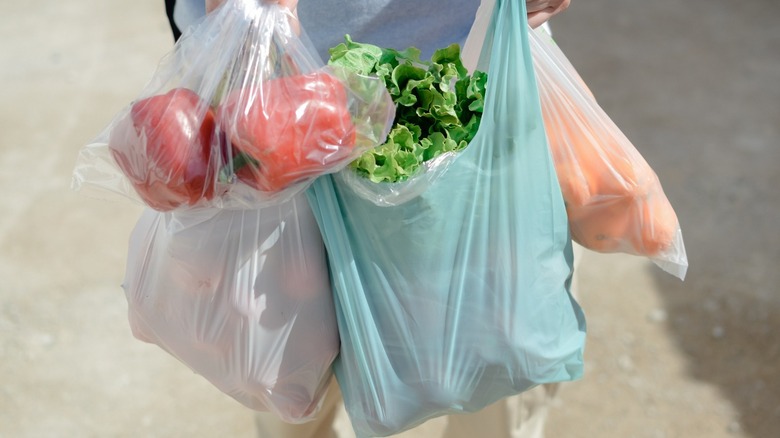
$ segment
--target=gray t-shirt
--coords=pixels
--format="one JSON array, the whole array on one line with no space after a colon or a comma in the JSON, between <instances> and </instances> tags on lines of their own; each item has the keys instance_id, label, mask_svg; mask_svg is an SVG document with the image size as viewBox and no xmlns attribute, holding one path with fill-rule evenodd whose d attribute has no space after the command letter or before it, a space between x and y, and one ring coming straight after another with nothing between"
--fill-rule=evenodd
<instances>
[{"instance_id":1,"label":"gray t-shirt","mask_svg":"<svg viewBox=\"0 0 780 438\"><path fill-rule=\"evenodd\" d=\"M324 60L328 58L328 49L342 42L346 33L356 41L369 43L384 47L402 49L412 46L421 49L423 58L429 57L435 49L445 47L452 43L462 44L465 40L475 17L480 0L299 0L298 12L302 28ZM174 18L178 27L184 29L205 13L204 0L178 0L176 6Z\"/></svg>"}]
</instances>

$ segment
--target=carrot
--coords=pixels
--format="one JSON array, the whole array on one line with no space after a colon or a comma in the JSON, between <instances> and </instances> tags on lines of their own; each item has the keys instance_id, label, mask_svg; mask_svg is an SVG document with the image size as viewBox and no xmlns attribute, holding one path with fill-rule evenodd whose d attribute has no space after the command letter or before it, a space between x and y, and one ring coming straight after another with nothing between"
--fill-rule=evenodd
<instances>
[{"instance_id":1,"label":"carrot","mask_svg":"<svg viewBox=\"0 0 780 438\"><path fill-rule=\"evenodd\" d=\"M641 219L641 228L631 237L632 244L636 253L649 256L657 256L667 251L673 247L679 226L678 218L671 204L662 192L656 192L645 198L642 203L637 206L641 211L634 215Z\"/></svg>"},{"instance_id":2,"label":"carrot","mask_svg":"<svg viewBox=\"0 0 780 438\"><path fill-rule=\"evenodd\" d=\"M567 160L565 161L555 161L555 167L562 193L565 201L567 205L584 206L588 204L592 198L593 189L590 187L594 184L590 180L590 174L582 171L580 167Z\"/></svg>"},{"instance_id":3,"label":"carrot","mask_svg":"<svg viewBox=\"0 0 780 438\"><path fill-rule=\"evenodd\" d=\"M605 197L633 197L645 195L655 179L655 174L646 162L638 154L628 155L620 141L606 126L594 126L580 113L570 114L576 107L563 109L568 112L568 119L563 119L554 111L544 111L545 128L564 197L567 203L578 205L587 205Z\"/></svg>"},{"instance_id":4,"label":"carrot","mask_svg":"<svg viewBox=\"0 0 780 438\"><path fill-rule=\"evenodd\" d=\"M604 253L626 253L656 258L663 258L677 264L677 256L684 255L679 224L673 208L664 194L659 180L654 171L632 144L601 108L585 82L561 54L556 55L561 61L534 53L543 122L568 217L572 240L589 249Z\"/></svg>"},{"instance_id":5,"label":"carrot","mask_svg":"<svg viewBox=\"0 0 780 438\"><path fill-rule=\"evenodd\" d=\"M675 212L667 198L660 192L656 191L645 196L636 198L615 198L586 206L574 205L566 205L573 240L588 249L605 253L622 252L651 257L659 256L673 248L679 227L679 223Z\"/></svg>"},{"instance_id":6,"label":"carrot","mask_svg":"<svg viewBox=\"0 0 780 438\"><path fill-rule=\"evenodd\" d=\"M626 249L626 235L633 223L631 215L625 213L632 207L632 200L627 198L617 198L612 200L589 206L567 205L567 212L569 216L569 222L573 240L586 248L603 253L618 252Z\"/></svg>"},{"instance_id":7,"label":"carrot","mask_svg":"<svg viewBox=\"0 0 780 438\"><path fill-rule=\"evenodd\" d=\"M674 211L664 195L655 172L614 125L587 117L579 105L567 96L558 94L554 98L544 95L542 112L549 144L559 182L567 210L573 240L587 248L600 252L623 252L654 257L665 251L673 244L678 224Z\"/></svg>"}]
</instances>

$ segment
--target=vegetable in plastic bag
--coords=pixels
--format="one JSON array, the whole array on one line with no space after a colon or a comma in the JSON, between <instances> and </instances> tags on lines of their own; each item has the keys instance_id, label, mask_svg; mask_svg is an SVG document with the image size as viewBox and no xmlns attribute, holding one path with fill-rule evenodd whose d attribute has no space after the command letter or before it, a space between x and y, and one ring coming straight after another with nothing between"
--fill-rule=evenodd
<instances>
[{"instance_id":1,"label":"vegetable in plastic bag","mask_svg":"<svg viewBox=\"0 0 780 438\"><path fill-rule=\"evenodd\" d=\"M317 179L307 193L327 246L342 349L334 367L352 425L359 437L393 435L439 415L476 411L498 400L541 384L578 379L582 374L585 333L584 316L569 292L572 269L572 249L565 207L545 135L527 39L525 4L517 1L500 1L485 50L489 62L487 92L481 126L467 148L455 153L446 168L431 179L428 186L402 202L378 203L353 185L355 170L351 168ZM385 193L387 183L374 183L378 193Z\"/></svg>"},{"instance_id":2,"label":"vegetable in plastic bag","mask_svg":"<svg viewBox=\"0 0 780 438\"><path fill-rule=\"evenodd\" d=\"M138 339L158 345L222 391L251 409L271 412L288 422L296 423L312 419L316 415L332 375L331 365L339 350L339 341L324 249L315 220L302 194L285 203L256 210L226 210L214 209L185 212L161 213L146 209L131 235L124 288L128 304L129 325Z\"/></svg>"},{"instance_id":3,"label":"vegetable in plastic bag","mask_svg":"<svg viewBox=\"0 0 780 438\"><path fill-rule=\"evenodd\" d=\"M253 165L242 165L236 172L238 179L262 191L277 192L303 178L322 173L323 163L338 162L350 159L355 155L353 149L356 139L356 131L346 104L347 100L346 90L340 81L332 75L324 72L278 78L264 83L267 93L258 100L244 92L233 93L222 103L218 114L233 147Z\"/></svg>"},{"instance_id":4,"label":"vegetable in plastic bag","mask_svg":"<svg viewBox=\"0 0 780 438\"><path fill-rule=\"evenodd\" d=\"M381 145L365 152L350 165L357 173L373 182L400 182L414 178L429 161L443 154L460 151L473 139L479 127L484 101L486 74L478 70L469 75L460 58L460 47L456 44L435 51L429 61L420 60L420 50L413 47L400 51L357 42L346 36L345 42L330 50L329 65L343 67L362 75L375 75L382 79L396 106L395 119L387 140Z\"/></svg>"},{"instance_id":5,"label":"vegetable in plastic bag","mask_svg":"<svg viewBox=\"0 0 780 438\"><path fill-rule=\"evenodd\" d=\"M137 193L149 207L159 211L173 210L181 206L195 205L204 200L212 200L215 194L215 170L212 165L212 141L215 131L215 113L194 91L184 88L175 88L164 94L148 97L134 103L127 118L120 121L114 128L108 145L112 155L120 169L124 172Z\"/></svg>"},{"instance_id":6,"label":"vegetable in plastic bag","mask_svg":"<svg viewBox=\"0 0 780 438\"><path fill-rule=\"evenodd\" d=\"M605 253L619 252L648 257L666 271L683 280L688 264L680 226L673 207L664 193L658 177L642 156L598 104L582 79L560 49L544 31L540 29L530 33L531 48L537 77L545 125L568 214L573 239L586 248Z\"/></svg>"},{"instance_id":7,"label":"vegetable in plastic bag","mask_svg":"<svg viewBox=\"0 0 780 438\"><path fill-rule=\"evenodd\" d=\"M224 5L188 29L160 65L137 99L121 110L97 137L80 151L73 177L73 188L89 187L135 199L158 211L170 211L194 207L255 208L284 201L301 192L318 176L339 170L365 151L383 141L394 115L394 106L383 84L377 79L326 66L304 33L297 34L289 22L289 11L275 4L253 0L228 0Z\"/></svg>"}]
</instances>

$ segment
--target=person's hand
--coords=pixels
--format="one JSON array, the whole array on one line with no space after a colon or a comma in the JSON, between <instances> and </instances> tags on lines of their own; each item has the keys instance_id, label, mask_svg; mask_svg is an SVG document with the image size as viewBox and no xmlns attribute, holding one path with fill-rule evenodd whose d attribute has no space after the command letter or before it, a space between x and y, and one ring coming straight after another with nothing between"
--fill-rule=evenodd
<instances>
[{"instance_id":1,"label":"person's hand","mask_svg":"<svg viewBox=\"0 0 780 438\"><path fill-rule=\"evenodd\" d=\"M294 12L296 11L298 0L265 0L271 2L276 2ZM227 0L205 0L206 7L206 11L208 14Z\"/></svg>"},{"instance_id":2,"label":"person's hand","mask_svg":"<svg viewBox=\"0 0 780 438\"><path fill-rule=\"evenodd\" d=\"M277 3L283 7L285 7L292 12L292 16L290 20L291 25L295 34L300 33L300 27L298 22L297 13L297 6L298 0L264 0L265 2L272 3ZM206 10L207 14L214 10L227 0L205 0Z\"/></svg>"},{"instance_id":3,"label":"person's hand","mask_svg":"<svg viewBox=\"0 0 780 438\"><path fill-rule=\"evenodd\" d=\"M570 4L570 0L526 0L526 4L528 19L528 23L531 28L535 28L538 27L547 21L553 16L566 9Z\"/></svg>"}]
</instances>

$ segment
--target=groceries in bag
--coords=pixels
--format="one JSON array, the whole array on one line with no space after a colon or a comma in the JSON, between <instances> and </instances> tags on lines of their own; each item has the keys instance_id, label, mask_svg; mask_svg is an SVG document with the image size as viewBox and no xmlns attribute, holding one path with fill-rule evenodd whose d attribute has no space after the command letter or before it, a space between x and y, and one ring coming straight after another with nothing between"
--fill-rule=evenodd
<instances>
[{"instance_id":1,"label":"groceries in bag","mask_svg":"<svg viewBox=\"0 0 780 438\"><path fill-rule=\"evenodd\" d=\"M228 395L251 409L273 413L285 421L295 423L311 420L316 416L332 374L331 365L339 350L339 340L324 250L318 229L305 198L301 195L286 203L257 210L202 210L195 212L161 213L146 209L131 235L124 285L128 305L129 323L136 338L158 346Z\"/></svg>"}]
</instances>

